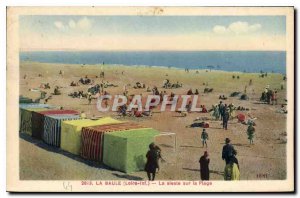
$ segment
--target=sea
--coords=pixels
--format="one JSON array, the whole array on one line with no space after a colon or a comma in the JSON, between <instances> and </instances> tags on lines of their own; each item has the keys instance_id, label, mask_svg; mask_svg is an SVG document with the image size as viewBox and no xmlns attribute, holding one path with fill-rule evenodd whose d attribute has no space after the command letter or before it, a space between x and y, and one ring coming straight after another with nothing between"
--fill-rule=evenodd
<instances>
[{"instance_id":1,"label":"sea","mask_svg":"<svg viewBox=\"0 0 300 198\"><path fill-rule=\"evenodd\" d=\"M20 53L20 61L29 61L47 63L78 64L89 65L101 64L112 65L143 66L170 67L181 69L206 69L243 72L255 73L264 72L271 72L285 74L286 72L286 51L29 51Z\"/></svg>"}]
</instances>

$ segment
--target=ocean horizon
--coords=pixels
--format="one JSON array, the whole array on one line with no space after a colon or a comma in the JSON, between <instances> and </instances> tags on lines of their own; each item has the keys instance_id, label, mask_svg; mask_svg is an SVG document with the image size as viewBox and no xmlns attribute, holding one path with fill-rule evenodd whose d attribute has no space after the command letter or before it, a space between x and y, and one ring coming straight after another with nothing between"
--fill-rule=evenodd
<instances>
[{"instance_id":1,"label":"ocean horizon","mask_svg":"<svg viewBox=\"0 0 300 198\"><path fill-rule=\"evenodd\" d=\"M91 65L100 64L120 65L135 66L139 65L143 66L172 67L182 69L208 69L228 71L245 72L255 73L264 72L271 72L285 74L286 72L286 51L28 51L26 52L20 52L20 61L28 61L46 63L75 64L93 64Z\"/></svg>"}]
</instances>

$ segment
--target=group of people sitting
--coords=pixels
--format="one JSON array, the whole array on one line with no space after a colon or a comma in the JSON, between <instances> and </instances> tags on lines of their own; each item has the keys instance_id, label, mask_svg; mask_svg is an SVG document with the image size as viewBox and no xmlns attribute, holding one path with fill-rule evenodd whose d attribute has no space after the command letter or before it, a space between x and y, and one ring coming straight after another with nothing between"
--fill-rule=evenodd
<instances>
[{"instance_id":1,"label":"group of people sitting","mask_svg":"<svg viewBox=\"0 0 300 198\"><path fill-rule=\"evenodd\" d=\"M132 108L131 111L128 111L128 106L125 104L119 107L118 108L117 112L119 116L123 116L123 117L127 116L132 117L147 117L152 116L152 112L151 109L148 111L139 111L138 108Z\"/></svg>"},{"instance_id":2,"label":"group of people sitting","mask_svg":"<svg viewBox=\"0 0 300 198\"><path fill-rule=\"evenodd\" d=\"M77 91L79 92L76 91L67 95L70 96L73 98L87 98L87 94L84 94L83 91Z\"/></svg>"},{"instance_id":3,"label":"group of people sitting","mask_svg":"<svg viewBox=\"0 0 300 198\"><path fill-rule=\"evenodd\" d=\"M226 98L225 95L221 95L220 94L219 99L223 100L227 100L227 96Z\"/></svg>"},{"instance_id":4,"label":"group of people sitting","mask_svg":"<svg viewBox=\"0 0 300 198\"><path fill-rule=\"evenodd\" d=\"M169 79L165 79L163 82L163 86L162 87L167 89L174 88L179 88L183 86L182 83L180 85L178 81L175 83L171 83Z\"/></svg>"},{"instance_id":5,"label":"group of people sitting","mask_svg":"<svg viewBox=\"0 0 300 198\"><path fill-rule=\"evenodd\" d=\"M132 87L135 89L141 89L146 87L146 85L145 84L140 82L136 82L134 86Z\"/></svg>"},{"instance_id":6,"label":"group of people sitting","mask_svg":"<svg viewBox=\"0 0 300 198\"><path fill-rule=\"evenodd\" d=\"M187 91L187 95L199 95L199 93L198 89L195 89L195 92L193 93L192 89L190 89Z\"/></svg>"},{"instance_id":7,"label":"group of people sitting","mask_svg":"<svg viewBox=\"0 0 300 198\"><path fill-rule=\"evenodd\" d=\"M77 83L74 81L73 80L70 84L70 86L79 86L78 81Z\"/></svg>"},{"instance_id":8,"label":"group of people sitting","mask_svg":"<svg viewBox=\"0 0 300 198\"><path fill-rule=\"evenodd\" d=\"M87 75L85 78L80 78L79 82L85 85L92 84L93 82L94 81L88 78L87 79Z\"/></svg>"},{"instance_id":9,"label":"group of people sitting","mask_svg":"<svg viewBox=\"0 0 300 198\"><path fill-rule=\"evenodd\" d=\"M46 89L50 89L51 88L49 83L42 83L40 86L40 88Z\"/></svg>"}]
</instances>

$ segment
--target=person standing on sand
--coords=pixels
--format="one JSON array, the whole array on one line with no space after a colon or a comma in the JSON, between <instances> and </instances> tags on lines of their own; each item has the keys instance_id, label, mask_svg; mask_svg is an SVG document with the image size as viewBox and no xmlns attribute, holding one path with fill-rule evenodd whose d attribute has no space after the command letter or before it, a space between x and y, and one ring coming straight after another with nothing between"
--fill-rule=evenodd
<instances>
[{"instance_id":1,"label":"person standing on sand","mask_svg":"<svg viewBox=\"0 0 300 198\"><path fill-rule=\"evenodd\" d=\"M255 127L254 129L253 124L254 123L250 122L247 130L247 133L250 144L253 144L253 140L255 131Z\"/></svg>"},{"instance_id":2,"label":"person standing on sand","mask_svg":"<svg viewBox=\"0 0 300 198\"><path fill-rule=\"evenodd\" d=\"M225 111L223 115L223 129L227 130L228 121L230 117L229 110L226 106L225 109Z\"/></svg>"},{"instance_id":3,"label":"person standing on sand","mask_svg":"<svg viewBox=\"0 0 300 198\"><path fill-rule=\"evenodd\" d=\"M207 151L205 151L203 157L202 155L199 161L200 165L200 174L201 180L209 180L209 166L210 160L208 156L209 156Z\"/></svg>"},{"instance_id":4,"label":"person standing on sand","mask_svg":"<svg viewBox=\"0 0 300 198\"><path fill-rule=\"evenodd\" d=\"M91 93L88 93L88 104L90 105L92 100L92 96Z\"/></svg>"},{"instance_id":5,"label":"person standing on sand","mask_svg":"<svg viewBox=\"0 0 300 198\"><path fill-rule=\"evenodd\" d=\"M203 129L201 136L201 139L203 147L204 147L204 143L206 146L207 149L208 132L207 134L206 129Z\"/></svg>"},{"instance_id":6,"label":"person standing on sand","mask_svg":"<svg viewBox=\"0 0 300 198\"><path fill-rule=\"evenodd\" d=\"M149 150L146 155L147 161L145 166L145 170L147 173L148 178L150 181L154 181L155 179L156 169L159 168L158 163L158 153L154 143L151 143L149 146Z\"/></svg>"},{"instance_id":7,"label":"person standing on sand","mask_svg":"<svg viewBox=\"0 0 300 198\"><path fill-rule=\"evenodd\" d=\"M233 156L230 160L231 161L227 164L226 165L224 171L224 179L225 181L240 180L240 172L238 163L237 159Z\"/></svg>"},{"instance_id":8,"label":"person standing on sand","mask_svg":"<svg viewBox=\"0 0 300 198\"><path fill-rule=\"evenodd\" d=\"M225 111L225 107L223 103L221 102L223 101L220 101L219 105L218 105L221 118L222 121Z\"/></svg>"},{"instance_id":9,"label":"person standing on sand","mask_svg":"<svg viewBox=\"0 0 300 198\"><path fill-rule=\"evenodd\" d=\"M233 156L237 153L233 146L230 144L230 140L231 139L227 138L225 140L225 145L223 146L222 153L222 159L225 160L226 164L228 164Z\"/></svg>"}]
</instances>

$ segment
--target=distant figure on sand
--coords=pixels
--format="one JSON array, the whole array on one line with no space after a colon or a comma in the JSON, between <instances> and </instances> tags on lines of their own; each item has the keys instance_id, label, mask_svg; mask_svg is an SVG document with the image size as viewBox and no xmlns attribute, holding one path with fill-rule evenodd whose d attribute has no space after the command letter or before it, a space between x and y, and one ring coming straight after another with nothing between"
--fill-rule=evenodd
<instances>
[{"instance_id":1,"label":"distant figure on sand","mask_svg":"<svg viewBox=\"0 0 300 198\"><path fill-rule=\"evenodd\" d=\"M248 128L247 129L247 133L250 145L251 144L253 144L253 140L255 131L255 127L254 129L253 124L254 123L250 122Z\"/></svg>"},{"instance_id":2,"label":"distant figure on sand","mask_svg":"<svg viewBox=\"0 0 300 198\"><path fill-rule=\"evenodd\" d=\"M86 115L84 111L81 111L80 118L85 119L86 117Z\"/></svg>"},{"instance_id":3,"label":"distant figure on sand","mask_svg":"<svg viewBox=\"0 0 300 198\"><path fill-rule=\"evenodd\" d=\"M219 120L220 118L219 106L216 104L217 105L213 105L212 108L212 117L216 119L214 120Z\"/></svg>"},{"instance_id":4,"label":"distant figure on sand","mask_svg":"<svg viewBox=\"0 0 300 198\"><path fill-rule=\"evenodd\" d=\"M271 97L272 105L275 105L273 104L277 105L277 91L272 91Z\"/></svg>"},{"instance_id":5,"label":"distant figure on sand","mask_svg":"<svg viewBox=\"0 0 300 198\"><path fill-rule=\"evenodd\" d=\"M227 127L230 116L229 112L229 108L227 108L226 104L225 106L224 109L225 107L225 112L224 112L222 120L223 120L223 129L227 130Z\"/></svg>"},{"instance_id":6,"label":"distant figure on sand","mask_svg":"<svg viewBox=\"0 0 300 198\"><path fill-rule=\"evenodd\" d=\"M151 143L149 146L149 150L146 155L147 161L145 166L145 170L147 173L148 178L150 181L154 181L155 179L156 169L159 168L158 163L159 158L157 150L154 143Z\"/></svg>"},{"instance_id":7,"label":"distant figure on sand","mask_svg":"<svg viewBox=\"0 0 300 198\"><path fill-rule=\"evenodd\" d=\"M230 140L231 139L227 138L225 140L225 145L223 146L222 153L222 159L225 160L226 164L228 164L233 156L237 153L233 146L230 144Z\"/></svg>"},{"instance_id":8,"label":"distant figure on sand","mask_svg":"<svg viewBox=\"0 0 300 198\"><path fill-rule=\"evenodd\" d=\"M92 96L90 92L88 94L88 104L90 105L92 100Z\"/></svg>"},{"instance_id":9,"label":"distant figure on sand","mask_svg":"<svg viewBox=\"0 0 300 198\"><path fill-rule=\"evenodd\" d=\"M222 102L221 100L218 106L219 111L221 118L222 121L225 111L225 107L223 103Z\"/></svg>"},{"instance_id":10,"label":"distant figure on sand","mask_svg":"<svg viewBox=\"0 0 300 198\"><path fill-rule=\"evenodd\" d=\"M201 136L202 145L204 148L204 143L206 146L207 149L208 132L207 134L206 129L203 129Z\"/></svg>"},{"instance_id":11,"label":"distant figure on sand","mask_svg":"<svg viewBox=\"0 0 300 198\"><path fill-rule=\"evenodd\" d=\"M200 165L200 174L201 180L209 180L209 166L210 160L208 156L209 156L207 151L205 151L203 157L202 155L199 161Z\"/></svg>"},{"instance_id":12,"label":"distant figure on sand","mask_svg":"<svg viewBox=\"0 0 300 198\"><path fill-rule=\"evenodd\" d=\"M61 95L61 93L58 86L56 86L54 90L54 95Z\"/></svg>"}]
</instances>

